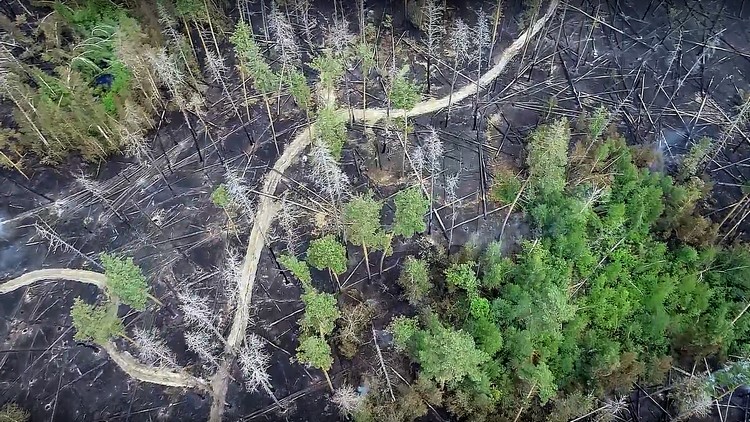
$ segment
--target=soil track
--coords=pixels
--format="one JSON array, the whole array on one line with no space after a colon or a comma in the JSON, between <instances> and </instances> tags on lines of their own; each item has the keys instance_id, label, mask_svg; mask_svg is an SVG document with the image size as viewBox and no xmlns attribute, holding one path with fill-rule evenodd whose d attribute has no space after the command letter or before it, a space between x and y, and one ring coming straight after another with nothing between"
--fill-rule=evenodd
<instances>
[{"instance_id":1,"label":"soil track","mask_svg":"<svg viewBox=\"0 0 750 422\"><path fill-rule=\"evenodd\" d=\"M172 387L198 388L203 390L210 391L208 385L205 381L183 372L170 371L162 368L144 365L135 360L128 352L121 352L117 350L116 346L112 341L101 346L121 369L133 378L142 381ZM107 279L104 274L91 271L59 268L52 268L32 271L10 280L0 285L0 294L5 294L38 282L50 280L67 281L75 281L94 285L106 293Z\"/></svg>"}]
</instances>

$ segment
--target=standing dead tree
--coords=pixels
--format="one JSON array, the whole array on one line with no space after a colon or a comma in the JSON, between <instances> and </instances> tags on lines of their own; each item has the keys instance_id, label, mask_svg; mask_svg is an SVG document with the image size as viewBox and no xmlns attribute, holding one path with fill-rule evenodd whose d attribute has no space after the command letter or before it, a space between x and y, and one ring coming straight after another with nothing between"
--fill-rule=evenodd
<instances>
[{"instance_id":1,"label":"standing dead tree","mask_svg":"<svg viewBox=\"0 0 750 422\"><path fill-rule=\"evenodd\" d=\"M427 50L426 76L427 82L427 96L431 91L431 68L432 58L438 51L445 29L443 23L443 8L441 3L437 0L427 0L422 8L422 25L426 35L422 40Z\"/></svg>"},{"instance_id":2,"label":"standing dead tree","mask_svg":"<svg viewBox=\"0 0 750 422\"><path fill-rule=\"evenodd\" d=\"M452 244L454 227L455 227L456 215L456 208L457 202L460 207L460 200L458 197L457 192L460 178L459 173L457 173L446 176L445 187L445 198L447 203L450 204L451 210L451 224L449 234L448 245L447 250L449 251Z\"/></svg>"},{"instance_id":3,"label":"standing dead tree","mask_svg":"<svg viewBox=\"0 0 750 422\"><path fill-rule=\"evenodd\" d=\"M301 52L296 40L294 29L284 13L282 13L275 1L272 1L271 10L269 17L269 27L276 42L275 47L281 67L278 80L277 114L279 113L281 89L286 76L288 78L287 73L293 73L292 69L296 69L301 56Z\"/></svg>"},{"instance_id":4,"label":"standing dead tree","mask_svg":"<svg viewBox=\"0 0 750 422\"><path fill-rule=\"evenodd\" d=\"M490 40L489 21L484 9L480 9L477 18L477 22L472 34L474 38L474 47L473 60L475 60L477 64L476 90L474 98L473 126L473 130L477 130L478 115L479 109L479 99L480 85L479 80L482 73L482 65L485 58L484 53L489 46Z\"/></svg>"},{"instance_id":5,"label":"standing dead tree","mask_svg":"<svg viewBox=\"0 0 750 422\"><path fill-rule=\"evenodd\" d=\"M444 150L442 142L439 138L434 128L431 128L431 132L426 141L425 146L427 154L427 159L430 176L430 208L429 225L431 225L433 217L436 178L441 170L441 163L443 159Z\"/></svg>"},{"instance_id":6,"label":"standing dead tree","mask_svg":"<svg viewBox=\"0 0 750 422\"><path fill-rule=\"evenodd\" d=\"M270 364L270 358L265 350L263 346L264 340L256 334L249 334L245 339L245 343L238 355L238 360L244 377L247 390L252 392L257 391L260 386L274 401L279 408L284 408L275 396L272 389L271 382L271 378L268 372Z\"/></svg>"},{"instance_id":7,"label":"standing dead tree","mask_svg":"<svg viewBox=\"0 0 750 422\"><path fill-rule=\"evenodd\" d=\"M331 205L329 212L333 216L337 226L340 226L340 206L344 197L349 195L351 188L349 178L341 169L337 161L331 154L327 147L320 142L316 142L312 147L309 155L312 168L310 175L310 180L323 194L329 196Z\"/></svg>"},{"instance_id":8,"label":"standing dead tree","mask_svg":"<svg viewBox=\"0 0 750 422\"><path fill-rule=\"evenodd\" d=\"M448 99L448 103L445 121L445 126L447 127L451 111L453 93L458 74L458 67L464 63L470 58L469 52L470 42L470 28L461 18L457 18L454 23L451 30L450 44L454 55L453 68L453 75Z\"/></svg>"}]
</instances>

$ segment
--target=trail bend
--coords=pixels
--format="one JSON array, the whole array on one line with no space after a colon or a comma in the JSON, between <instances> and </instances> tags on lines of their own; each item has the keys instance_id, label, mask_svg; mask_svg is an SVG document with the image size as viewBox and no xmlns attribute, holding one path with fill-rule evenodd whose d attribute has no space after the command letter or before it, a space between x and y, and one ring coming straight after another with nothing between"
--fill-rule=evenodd
<instances>
[{"instance_id":1,"label":"trail bend","mask_svg":"<svg viewBox=\"0 0 750 422\"><path fill-rule=\"evenodd\" d=\"M197 388L206 391L211 390L207 382L182 371L172 371L164 368L145 365L139 362L126 351L119 351L113 342L108 342L100 346L109 354L112 360L126 373L131 377L141 381L170 387ZM31 271L0 284L0 294L4 294L45 281L74 281L94 285L106 293L107 279L105 275L101 273L85 270L61 268L51 268Z\"/></svg>"}]
</instances>

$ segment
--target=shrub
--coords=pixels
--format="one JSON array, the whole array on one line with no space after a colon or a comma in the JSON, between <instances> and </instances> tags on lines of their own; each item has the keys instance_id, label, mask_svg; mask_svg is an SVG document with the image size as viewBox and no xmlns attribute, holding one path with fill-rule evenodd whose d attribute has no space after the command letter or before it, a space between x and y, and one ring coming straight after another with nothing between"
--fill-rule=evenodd
<instances>
[{"instance_id":1,"label":"shrub","mask_svg":"<svg viewBox=\"0 0 750 422\"><path fill-rule=\"evenodd\" d=\"M279 263L301 281L304 287L307 288L311 286L312 278L309 267L306 262L300 260L292 255L285 254L278 257Z\"/></svg>"},{"instance_id":2,"label":"shrub","mask_svg":"<svg viewBox=\"0 0 750 422\"><path fill-rule=\"evenodd\" d=\"M308 335L318 335L322 337L326 337L332 333L335 325L335 321L340 317L336 299L332 294L318 292L314 289L311 289L301 296L305 306L305 312L300 324Z\"/></svg>"},{"instance_id":3,"label":"shrub","mask_svg":"<svg viewBox=\"0 0 750 422\"><path fill-rule=\"evenodd\" d=\"M105 275L107 278L107 286L113 295L117 296L121 301L137 310L144 310L149 296L148 291L149 287L143 274L140 268L134 264L132 257L125 258L105 253L101 253L100 257L105 270Z\"/></svg>"},{"instance_id":4,"label":"shrub","mask_svg":"<svg viewBox=\"0 0 750 422\"><path fill-rule=\"evenodd\" d=\"M527 161L532 185L539 193L558 192L563 190L566 180L566 170L568 159L568 145L570 141L570 131L567 120L561 119L553 123L540 126L530 135Z\"/></svg>"},{"instance_id":5,"label":"shrub","mask_svg":"<svg viewBox=\"0 0 750 422\"><path fill-rule=\"evenodd\" d=\"M478 281L474 269L474 263L465 263L461 264L455 264L445 271L446 281L450 287L463 289L471 296L477 294L478 288Z\"/></svg>"},{"instance_id":6,"label":"shrub","mask_svg":"<svg viewBox=\"0 0 750 422\"><path fill-rule=\"evenodd\" d=\"M400 109L409 110L419 101L421 86L409 80L407 77L409 70L409 66L404 66L396 73L391 83L390 98L393 107Z\"/></svg>"},{"instance_id":7,"label":"shrub","mask_svg":"<svg viewBox=\"0 0 750 422\"><path fill-rule=\"evenodd\" d=\"M346 248L332 235L327 235L323 237L316 239L311 242L307 252L307 259L308 263L319 270L329 269L336 275L344 273L347 269Z\"/></svg>"},{"instance_id":8,"label":"shrub","mask_svg":"<svg viewBox=\"0 0 750 422\"><path fill-rule=\"evenodd\" d=\"M344 206L343 218L348 241L355 245L362 246L366 260L368 252L367 247L377 248L382 242L383 234L380 225L380 211L383 203L372 198L371 194L356 196Z\"/></svg>"},{"instance_id":9,"label":"shrub","mask_svg":"<svg viewBox=\"0 0 750 422\"><path fill-rule=\"evenodd\" d=\"M401 352L407 351L412 343L416 334L419 330L419 324L415 317L410 318L403 316L396 316L391 322L388 327L388 331L393 335L393 342L395 349Z\"/></svg>"},{"instance_id":10,"label":"shrub","mask_svg":"<svg viewBox=\"0 0 750 422\"><path fill-rule=\"evenodd\" d=\"M300 362L310 366L327 372L331 368L333 361L331 354L331 348L325 339L315 335L304 337L300 343L297 350L297 357Z\"/></svg>"},{"instance_id":11,"label":"shrub","mask_svg":"<svg viewBox=\"0 0 750 422\"><path fill-rule=\"evenodd\" d=\"M343 147L347 139L346 119L334 106L326 106L319 110L315 125L317 130L317 138L326 146L333 157L337 160L341 158Z\"/></svg>"},{"instance_id":12,"label":"shrub","mask_svg":"<svg viewBox=\"0 0 750 422\"><path fill-rule=\"evenodd\" d=\"M124 335L124 327L121 321L117 316L116 312L107 305L95 306L83 302L80 298L76 298L71 309L71 315L74 326L76 330L75 339L81 341L92 341L98 344L106 344L111 338Z\"/></svg>"},{"instance_id":13,"label":"shrub","mask_svg":"<svg viewBox=\"0 0 750 422\"><path fill-rule=\"evenodd\" d=\"M212 192L211 196L211 200L214 205L221 208L228 208L231 202L229 193L225 184L221 184Z\"/></svg>"},{"instance_id":14,"label":"shrub","mask_svg":"<svg viewBox=\"0 0 750 422\"><path fill-rule=\"evenodd\" d=\"M397 193L394 200L396 207L393 229L394 235L400 235L406 238L411 238L414 234L426 231L426 224L423 218L429 209L429 201L424 195L419 187L413 186Z\"/></svg>"},{"instance_id":15,"label":"shrub","mask_svg":"<svg viewBox=\"0 0 750 422\"><path fill-rule=\"evenodd\" d=\"M30 414L26 411L17 405L13 403L6 403L0 410L0 422L27 422L30 418Z\"/></svg>"},{"instance_id":16,"label":"shrub","mask_svg":"<svg viewBox=\"0 0 750 422\"><path fill-rule=\"evenodd\" d=\"M467 333L460 330L456 331L438 324L428 331L423 331L418 337L416 357L421 367L421 374L433 380L442 386L449 384L454 385L466 378L476 382L482 378L481 366L491 358L484 352L476 348L473 338Z\"/></svg>"},{"instance_id":17,"label":"shrub","mask_svg":"<svg viewBox=\"0 0 750 422\"><path fill-rule=\"evenodd\" d=\"M404 295L409 302L414 305L419 304L427 295L432 286L426 261L411 257L407 257L405 261L400 275L396 282L404 289Z\"/></svg>"}]
</instances>

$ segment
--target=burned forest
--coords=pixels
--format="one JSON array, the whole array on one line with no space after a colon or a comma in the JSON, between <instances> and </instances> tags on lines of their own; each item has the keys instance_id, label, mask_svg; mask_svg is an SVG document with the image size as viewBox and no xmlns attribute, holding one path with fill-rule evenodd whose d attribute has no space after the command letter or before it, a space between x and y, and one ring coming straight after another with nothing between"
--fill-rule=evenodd
<instances>
[{"instance_id":1,"label":"burned forest","mask_svg":"<svg viewBox=\"0 0 750 422\"><path fill-rule=\"evenodd\" d=\"M748 421L750 415L750 138L750 5L743 0L398 0L2 0L0 12L0 421L320 421L403 422Z\"/></svg>"}]
</instances>

